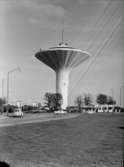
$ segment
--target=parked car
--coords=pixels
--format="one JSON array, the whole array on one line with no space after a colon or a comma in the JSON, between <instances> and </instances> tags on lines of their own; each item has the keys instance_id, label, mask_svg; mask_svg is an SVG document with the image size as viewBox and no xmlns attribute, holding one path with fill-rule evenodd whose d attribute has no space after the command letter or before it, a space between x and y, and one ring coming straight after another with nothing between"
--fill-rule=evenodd
<instances>
[{"instance_id":1,"label":"parked car","mask_svg":"<svg viewBox=\"0 0 124 167\"><path fill-rule=\"evenodd\" d=\"M7 116L12 117L23 117L23 113L21 109L22 108L17 107L13 109L13 112L8 112Z\"/></svg>"},{"instance_id":2,"label":"parked car","mask_svg":"<svg viewBox=\"0 0 124 167\"><path fill-rule=\"evenodd\" d=\"M63 110L58 110L54 111L54 114L67 114L67 111Z\"/></svg>"}]
</instances>

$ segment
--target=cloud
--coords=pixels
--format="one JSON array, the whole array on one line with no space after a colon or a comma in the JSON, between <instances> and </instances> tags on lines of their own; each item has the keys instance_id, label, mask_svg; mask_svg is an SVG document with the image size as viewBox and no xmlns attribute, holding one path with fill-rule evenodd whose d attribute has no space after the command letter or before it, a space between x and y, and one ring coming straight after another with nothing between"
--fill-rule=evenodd
<instances>
[{"instance_id":1,"label":"cloud","mask_svg":"<svg viewBox=\"0 0 124 167\"><path fill-rule=\"evenodd\" d=\"M27 19L30 24L33 25L39 26L39 27L47 29L58 30L60 28L60 24L62 24L62 20L71 16L72 13L68 10L63 7L62 5L57 3L56 0L52 1L48 0L39 0L41 1L35 0L37 1L31 0L21 0L20 3L21 8L23 8L26 16L25 19Z\"/></svg>"},{"instance_id":2,"label":"cloud","mask_svg":"<svg viewBox=\"0 0 124 167\"><path fill-rule=\"evenodd\" d=\"M64 15L66 15L70 13L71 12L69 12L62 7L63 6L58 5L54 5L49 3L44 3L43 1L37 2L39 1L28 0L25 0L21 1L21 3L25 9L26 7L27 9L40 15L44 15L58 17L64 17Z\"/></svg>"},{"instance_id":3,"label":"cloud","mask_svg":"<svg viewBox=\"0 0 124 167\"><path fill-rule=\"evenodd\" d=\"M64 17L64 15L66 12L64 8L60 6L56 6L49 4L46 4L42 5L40 9L43 13L51 16L51 15L59 17Z\"/></svg>"},{"instance_id":4,"label":"cloud","mask_svg":"<svg viewBox=\"0 0 124 167\"><path fill-rule=\"evenodd\" d=\"M77 0L79 4L80 3L80 4L84 4L84 3L108 3L109 1L119 1L119 0ZM121 1L121 0L120 1Z\"/></svg>"},{"instance_id":5,"label":"cloud","mask_svg":"<svg viewBox=\"0 0 124 167\"><path fill-rule=\"evenodd\" d=\"M17 3L16 2L18 1L15 0L11 1L13 0L8 1L10 0L0 0L0 13L2 11L6 12L4 11L11 10L16 7Z\"/></svg>"}]
</instances>

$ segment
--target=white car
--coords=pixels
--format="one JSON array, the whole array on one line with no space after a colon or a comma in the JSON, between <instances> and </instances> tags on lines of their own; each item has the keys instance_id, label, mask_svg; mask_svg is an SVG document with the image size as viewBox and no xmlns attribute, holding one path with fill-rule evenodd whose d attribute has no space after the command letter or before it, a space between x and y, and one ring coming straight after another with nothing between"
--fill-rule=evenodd
<instances>
[{"instance_id":1,"label":"white car","mask_svg":"<svg viewBox=\"0 0 124 167\"><path fill-rule=\"evenodd\" d=\"M58 110L54 111L54 114L66 114L67 112L63 110Z\"/></svg>"},{"instance_id":2,"label":"white car","mask_svg":"<svg viewBox=\"0 0 124 167\"><path fill-rule=\"evenodd\" d=\"M86 111L90 114L91 114L95 113L93 109Z\"/></svg>"},{"instance_id":3,"label":"white car","mask_svg":"<svg viewBox=\"0 0 124 167\"><path fill-rule=\"evenodd\" d=\"M15 108L13 112L11 113L6 114L11 117L23 117L23 113L21 109L22 108Z\"/></svg>"}]
</instances>

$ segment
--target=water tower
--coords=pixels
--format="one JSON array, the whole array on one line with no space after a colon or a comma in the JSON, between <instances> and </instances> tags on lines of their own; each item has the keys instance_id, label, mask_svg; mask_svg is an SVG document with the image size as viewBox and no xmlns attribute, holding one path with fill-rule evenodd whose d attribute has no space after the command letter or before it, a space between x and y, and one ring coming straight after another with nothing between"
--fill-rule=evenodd
<instances>
[{"instance_id":1,"label":"water tower","mask_svg":"<svg viewBox=\"0 0 124 167\"><path fill-rule=\"evenodd\" d=\"M47 65L55 71L56 75L56 93L60 93L62 95L63 99L62 109L66 109L66 108L68 105L68 95L69 79L69 75L72 69L73 69L82 63L90 57L88 56L90 56L88 52L78 49L70 47L69 47L67 43L62 42L62 43L58 44L60 45L56 47L52 47L47 50L41 50L35 54L35 57Z\"/></svg>"}]
</instances>

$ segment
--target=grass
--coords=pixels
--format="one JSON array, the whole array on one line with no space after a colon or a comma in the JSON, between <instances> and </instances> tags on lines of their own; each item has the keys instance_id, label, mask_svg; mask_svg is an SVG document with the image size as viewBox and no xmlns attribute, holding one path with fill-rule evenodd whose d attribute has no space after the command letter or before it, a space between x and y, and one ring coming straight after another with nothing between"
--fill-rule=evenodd
<instances>
[{"instance_id":1,"label":"grass","mask_svg":"<svg viewBox=\"0 0 124 167\"><path fill-rule=\"evenodd\" d=\"M8 127L4 127L0 128L0 160L4 160L10 163L11 167L122 167L123 165L123 129L124 125L123 122L124 114L119 114L101 113L99 114L85 114L78 117L66 120L59 120L47 122L19 125Z\"/></svg>"}]
</instances>

